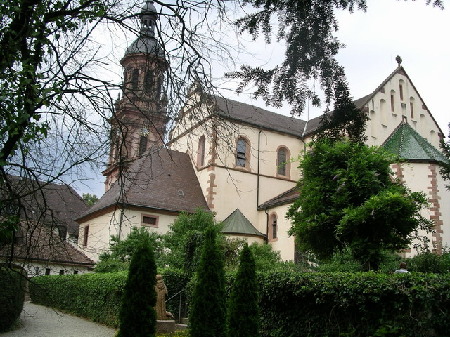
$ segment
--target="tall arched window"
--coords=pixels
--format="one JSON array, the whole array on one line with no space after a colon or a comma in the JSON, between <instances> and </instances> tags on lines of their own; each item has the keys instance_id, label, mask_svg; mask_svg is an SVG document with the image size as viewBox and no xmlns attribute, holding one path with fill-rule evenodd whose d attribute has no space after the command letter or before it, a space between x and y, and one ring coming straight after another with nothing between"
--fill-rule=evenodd
<instances>
[{"instance_id":1,"label":"tall arched window","mask_svg":"<svg viewBox=\"0 0 450 337\"><path fill-rule=\"evenodd\" d=\"M200 167L204 166L205 164L205 137L206 136L202 135L199 140L198 146L197 161L197 166Z\"/></svg>"},{"instance_id":2,"label":"tall arched window","mask_svg":"<svg viewBox=\"0 0 450 337\"><path fill-rule=\"evenodd\" d=\"M277 169L277 175L288 177L289 175L290 167L289 158L290 156L289 151L286 147L282 146L280 146L277 151L277 163L276 161Z\"/></svg>"},{"instance_id":3,"label":"tall arched window","mask_svg":"<svg viewBox=\"0 0 450 337\"><path fill-rule=\"evenodd\" d=\"M414 104L415 102L414 97L410 97L410 115L411 119L414 119Z\"/></svg>"},{"instance_id":4,"label":"tall arched window","mask_svg":"<svg viewBox=\"0 0 450 337\"><path fill-rule=\"evenodd\" d=\"M148 137L145 135L141 135L140 137L139 146L139 150L138 155L141 156L142 156L147 149Z\"/></svg>"},{"instance_id":5,"label":"tall arched window","mask_svg":"<svg viewBox=\"0 0 450 337\"><path fill-rule=\"evenodd\" d=\"M239 137L237 141L236 150L236 166L241 167L249 168L249 143L247 139L243 137Z\"/></svg>"},{"instance_id":6,"label":"tall arched window","mask_svg":"<svg viewBox=\"0 0 450 337\"><path fill-rule=\"evenodd\" d=\"M404 82L405 84L404 80L400 80L399 83L399 90L400 100L403 101L404 99L404 91L403 93L404 86Z\"/></svg>"}]
</instances>

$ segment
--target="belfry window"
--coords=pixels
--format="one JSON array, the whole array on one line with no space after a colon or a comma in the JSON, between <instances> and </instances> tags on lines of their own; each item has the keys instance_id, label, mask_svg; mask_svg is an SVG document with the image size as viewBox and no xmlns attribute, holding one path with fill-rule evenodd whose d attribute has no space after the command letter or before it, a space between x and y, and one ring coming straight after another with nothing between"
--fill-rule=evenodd
<instances>
[{"instance_id":1,"label":"belfry window","mask_svg":"<svg viewBox=\"0 0 450 337\"><path fill-rule=\"evenodd\" d=\"M199 139L198 147L197 162L197 166L200 167L204 166L205 164L205 137L203 134Z\"/></svg>"},{"instance_id":2,"label":"belfry window","mask_svg":"<svg viewBox=\"0 0 450 337\"><path fill-rule=\"evenodd\" d=\"M134 91L135 90L138 88L139 74L139 69L134 69L132 73L131 83L131 87Z\"/></svg>"},{"instance_id":3,"label":"belfry window","mask_svg":"<svg viewBox=\"0 0 450 337\"><path fill-rule=\"evenodd\" d=\"M145 75L144 84L144 90L146 94L151 93L153 86L154 78L153 71L149 70L148 70Z\"/></svg>"}]
</instances>

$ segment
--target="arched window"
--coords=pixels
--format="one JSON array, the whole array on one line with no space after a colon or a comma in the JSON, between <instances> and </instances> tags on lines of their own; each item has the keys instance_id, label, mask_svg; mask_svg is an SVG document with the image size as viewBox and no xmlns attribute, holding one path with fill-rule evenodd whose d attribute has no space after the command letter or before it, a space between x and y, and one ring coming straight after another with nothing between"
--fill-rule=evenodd
<instances>
[{"instance_id":1,"label":"arched window","mask_svg":"<svg viewBox=\"0 0 450 337\"><path fill-rule=\"evenodd\" d=\"M236 166L241 167L249 168L249 143L247 139L243 137L239 137L237 141L236 152Z\"/></svg>"},{"instance_id":2,"label":"arched window","mask_svg":"<svg viewBox=\"0 0 450 337\"><path fill-rule=\"evenodd\" d=\"M399 90L400 100L403 101L404 97L403 89L404 87L404 82L405 81L401 80L399 82Z\"/></svg>"},{"instance_id":3,"label":"arched window","mask_svg":"<svg viewBox=\"0 0 450 337\"><path fill-rule=\"evenodd\" d=\"M148 94L152 92L153 86L154 77L153 72L152 70L148 70L145 75L144 82L144 92Z\"/></svg>"},{"instance_id":4,"label":"arched window","mask_svg":"<svg viewBox=\"0 0 450 337\"><path fill-rule=\"evenodd\" d=\"M205 164L205 137L206 136L202 135L199 140L198 146L197 159L197 166L200 167L204 166Z\"/></svg>"},{"instance_id":5,"label":"arched window","mask_svg":"<svg viewBox=\"0 0 450 337\"><path fill-rule=\"evenodd\" d=\"M290 156L289 151L286 147L282 146L280 146L277 151L277 163L276 161L277 168L277 175L288 177L289 175L289 167L290 169L289 156Z\"/></svg>"},{"instance_id":6,"label":"arched window","mask_svg":"<svg viewBox=\"0 0 450 337\"><path fill-rule=\"evenodd\" d=\"M390 94L391 106L391 112L394 112L395 110L395 91L393 90L392 89Z\"/></svg>"},{"instance_id":7,"label":"arched window","mask_svg":"<svg viewBox=\"0 0 450 337\"><path fill-rule=\"evenodd\" d=\"M276 213L272 213L274 214L271 214L269 222L269 231L268 235L269 237L269 241L275 240L277 239L278 227L277 221L277 217Z\"/></svg>"},{"instance_id":8,"label":"arched window","mask_svg":"<svg viewBox=\"0 0 450 337\"><path fill-rule=\"evenodd\" d=\"M134 69L132 73L131 83L131 87L134 91L135 90L138 88L139 74L139 69Z\"/></svg>"},{"instance_id":9,"label":"arched window","mask_svg":"<svg viewBox=\"0 0 450 337\"><path fill-rule=\"evenodd\" d=\"M413 97L410 97L410 115L411 119L414 119L414 101L415 101Z\"/></svg>"},{"instance_id":10,"label":"arched window","mask_svg":"<svg viewBox=\"0 0 450 337\"><path fill-rule=\"evenodd\" d=\"M141 156L142 156L147 149L148 137L145 135L141 135L140 137L139 146L139 150L138 155Z\"/></svg>"}]
</instances>

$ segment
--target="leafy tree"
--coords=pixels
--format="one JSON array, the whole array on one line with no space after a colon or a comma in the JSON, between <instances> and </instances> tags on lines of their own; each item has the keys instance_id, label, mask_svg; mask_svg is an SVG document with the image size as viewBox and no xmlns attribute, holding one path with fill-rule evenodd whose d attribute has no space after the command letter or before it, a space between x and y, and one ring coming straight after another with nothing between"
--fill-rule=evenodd
<instances>
[{"instance_id":1,"label":"leafy tree","mask_svg":"<svg viewBox=\"0 0 450 337\"><path fill-rule=\"evenodd\" d=\"M228 329L228 336L233 337L254 337L259 336L259 331L258 288L256 277L256 270L255 261L248 245L245 245L240 256L240 264L233 287L230 298L229 306Z\"/></svg>"},{"instance_id":2,"label":"leafy tree","mask_svg":"<svg viewBox=\"0 0 450 337\"><path fill-rule=\"evenodd\" d=\"M150 232L146 229L142 227L138 228L135 226L125 240L119 240L118 236L113 235L111 238L112 244L111 242L110 252L101 254L98 262L95 268L95 272L112 272L124 270L128 270L132 258L137 250L144 244L149 243L154 249L154 255L156 255L156 261L163 261L163 251L161 235L153 232Z\"/></svg>"},{"instance_id":3,"label":"leafy tree","mask_svg":"<svg viewBox=\"0 0 450 337\"><path fill-rule=\"evenodd\" d=\"M200 261L198 266L196 283L194 288L189 319L190 325L190 337L226 337L226 307L225 284L225 278L223 256L219 249L216 237L216 230L210 226L206 231Z\"/></svg>"},{"instance_id":4,"label":"leafy tree","mask_svg":"<svg viewBox=\"0 0 450 337\"><path fill-rule=\"evenodd\" d=\"M88 206L92 206L98 201L98 197L94 194L87 193L83 193L82 196L83 200L85 201Z\"/></svg>"},{"instance_id":5,"label":"leafy tree","mask_svg":"<svg viewBox=\"0 0 450 337\"><path fill-rule=\"evenodd\" d=\"M441 139L441 141L440 145L443 152L447 159L447 163L441 164L441 167L440 172L445 180L448 181L450 180L450 143L448 140L447 142L443 139ZM450 184L446 184L446 188L450 190ZM449 126L450 128L450 123Z\"/></svg>"},{"instance_id":6,"label":"leafy tree","mask_svg":"<svg viewBox=\"0 0 450 337\"><path fill-rule=\"evenodd\" d=\"M214 216L211 212L207 212L199 209L194 214L181 213L175 221L169 228L169 232L164 235L164 247L171 252L167 254L166 263L172 267L182 269L191 275L197 268L200 258L200 254L204 239L205 231L209 228L214 227L217 233L219 228L215 225Z\"/></svg>"},{"instance_id":7,"label":"leafy tree","mask_svg":"<svg viewBox=\"0 0 450 337\"><path fill-rule=\"evenodd\" d=\"M351 250L353 256L367 269L378 269L381 259L381 252L385 250L396 251L407 247L418 234L418 230L431 230L433 223L420 215L420 210L427 205L426 197L422 193L410 192L403 184L392 179L390 166L394 158L379 148L346 141L336 142L321 141L314 144L309 152L307 152L299 165L304 175L298 184L300 195L290 208L288 215L293 223L290 233L296 235L296 241L301 250L311 251L322 259L331 257L336 250L342 250L347 247Z\"/></svg>"},{"instance_id":8,"label":"leafy tree","mask_svg":"<svg viewBox=\"0 0 450 337\"><path fill-rule=\"evenodd\" d=\"M133 255L130 266L127 280L125 285L123 298L119 316L120 322L118 337L150 337L155 336L156 320L156 313L154 307L156 303L156 294L155 290L156 276L156 266L152 250L149 242L143 242Z\"/></svg>"}]
</instances>

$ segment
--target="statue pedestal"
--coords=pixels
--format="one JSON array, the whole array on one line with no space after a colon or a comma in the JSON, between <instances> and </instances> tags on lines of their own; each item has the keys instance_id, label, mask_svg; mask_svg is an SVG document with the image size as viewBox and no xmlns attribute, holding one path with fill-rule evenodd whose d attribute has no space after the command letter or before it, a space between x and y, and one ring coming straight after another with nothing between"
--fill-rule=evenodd
<instances>
[{"instance_id":1,"label":"statue pedestal","mask_svg":"<svg viewBox=\"0 0 450 337\"><path fill-rule=\"evenodd\" d=\"M171 333L175 331L175 320L157 320L156 323L156 332L161 333Z\"/></svg>"}]
</instances>

